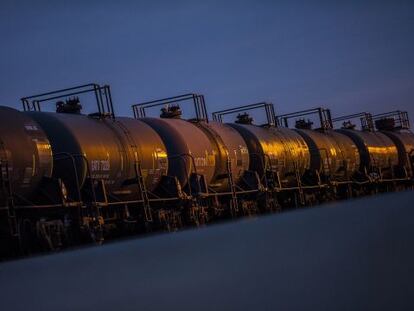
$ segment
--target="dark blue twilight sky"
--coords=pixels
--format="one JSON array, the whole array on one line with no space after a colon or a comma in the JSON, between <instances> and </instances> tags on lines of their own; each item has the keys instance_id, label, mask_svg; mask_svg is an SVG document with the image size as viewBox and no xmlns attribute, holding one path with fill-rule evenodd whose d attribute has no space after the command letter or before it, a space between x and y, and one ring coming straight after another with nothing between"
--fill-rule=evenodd
<instances>
[{"instance_id":1,"label":"dark blue twilight sky","mask_svg":"<svg viewBox=\"0 0 414 311\"><path fill-rule=\"evenodd\" d=\"M287 112L321 105L330 107L334 115L362 111L382 112L393 109L409 110L414 121L414 1L199 1L26 1L0 0L0 105L20 107L19 98L26 95L92 81L111 84L117 113L121 115L130 115L130 105L138 100L145 100L192 91L205 93L209 111L265 100L274 102L278 112Z\"/></svg>"}]
</instances>

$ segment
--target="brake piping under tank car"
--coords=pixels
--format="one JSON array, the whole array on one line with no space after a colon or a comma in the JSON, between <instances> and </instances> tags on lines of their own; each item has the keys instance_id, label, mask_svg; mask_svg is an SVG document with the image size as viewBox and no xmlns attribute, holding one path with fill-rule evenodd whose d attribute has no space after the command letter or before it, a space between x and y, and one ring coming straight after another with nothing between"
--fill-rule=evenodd
<instances>
[{"instance_id":1,"label":"brake piping under tank car","mask_svg":"<svg viewBox=\"0 0 414 311\"><path fill-rule=\"evenodd\" d=\"M264 102L215 112L211 121L208 117L204 96L192 93L132 105L134 118L115 116L110 89L107 85L88 84L22 98L24 111L0 106L0 123L1 215L0 222L1 244L0 252L2 257L16 256L42 250L52 250L91 241L101 243L104 239L159 230L172 230L236 217L276 211L380 192L413 189L414 134L409 130L408 113L398 111L374 116L364 113L332 119L329 109L318 108L276 116L272 104ZM90 93L96 102L98 112L88 115L82 114L82 107L79 97ZM252 110L264 111L267 123L256 126L248 112ZM194 106L195 118L183 120L181 107L185 104ZM319 127L313 130L311 122L303 118L311 115L318 117ZM148 109L162 107L160 117L147 116ZM43 112L41 108L51 103L56 104L56 112ZM235 123L223 123L223 116L237 114ZM334 129L333 124L344 120L342 129ZM360 117L361 129L350 121ZM295 129L289 128L289 119L295 119Z\"/></svg>"}]
</instances>

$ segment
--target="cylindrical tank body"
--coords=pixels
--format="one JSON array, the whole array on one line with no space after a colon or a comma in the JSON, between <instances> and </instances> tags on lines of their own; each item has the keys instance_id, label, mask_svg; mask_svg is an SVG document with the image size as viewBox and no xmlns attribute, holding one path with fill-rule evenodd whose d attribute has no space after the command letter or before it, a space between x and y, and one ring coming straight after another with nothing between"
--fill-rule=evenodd
<instances>
[{"instance_id":1,"label":"cylindrical tank body","mask_svg":"<svg viewBox=\"0 0 414 311\"><path fill-rule=\"evenodd\" d=\"M414 168L412 166L414 162L414 134L409 130L399 130L397 131L383 131L382 133L389 137L397 147L399 160L398 163L400 168L404 168L409 171L412 176Z\"/></svg>"},{"instance_id":2,"label":"cylindrical tank body","mask_svg":"<svg viewBox=\"0 0 414 311\"><path fill-rule=\"evenodd\" d=\"M350 179L354 172L358 169L360 161L359 156L358 149L352 140L345 135L330 130L322 132L316 130L300 129L295 130L304 138L309 148L311 156L311 162L310 171L317 171L320 175L332 178L333 180L342 181Z\"/></svg>"},{"instance_id":3,"label":"cylindrical tank body","mask_svg":"<svg viewBox=\"0 0 414 311\"><path fill-rule=\"evenodd\" d=\"M158 186L162 176L167 174L168 168L167 150L160 136L148 124L136 119L125 117L117 117L115 121L115 129L119 130L125 139L125 143L129 146L130 154L130 161L134 162L138 160L140 163L142 170L142 174L148 190L154 191ZM136 152L138 156L134 156Z\"/></svg>"},{"instance_id":4,"label":"cylindrical tank body","mask_svg":"<svg viewBox=\"0 0 414 311\"><path fill-rule=\"evenodd\" d=\"M257 171L260 176L263 176L265 168L278 173L280 177L281 181L284 185L289 185L295 182L297 176L301 177L309 167L310 157L309 150L303 138L295 132L286 128L269 128L246 124L239 124L235 123L229 125L236 129L243 137L249 149L250 161L250 170Z\"/></svg>"},{"instance_id":5,"label":"cylindrical tank body","mask_svg":"<svg viewBox=\"0 0 414 311\"><path fill-rule=\"evenodd\" d=\"M244 172L249 169L249 154L247 146L243 138L234 128L222 123L213 121L211 122L198 122L197 124L209 137L215 149L215 154L216 156L214 177L210 186L216 191L225 191L229 186L229 168L232 175L234 183L238 184L243 176ZM230 160L230 165L228 168L228 160Z\"/></svg>"},{"instance_id":6,"label":"cylindrical tank body","mask_svg":"<svg viewBox=\"0 0 414 311\"><path fill-rule=\"evenodd\" d=\"M213 183L216 166L216 152L215 148L207 134L195 124L186 120L169 118L141 118L140 120L152 127L162 139L166 147L169 162L168 175L176 177L182 186L184 187L188 184L189 178L192 173L196 173L204 176L208 186Z\"/></svg>"},{"instance_id":7,"label":"cylindrical tank body","mask_svg":"<svg viewBox=\"0 0 414 311\"><path fill-rule=\"evenodd\" d=\"M368 174L372 173L376 174L379 169L382 173L384 178L390 178L392 175L392 168L398 164L398 152L396 146L389 137L379 132L361 131L350 129L338 129L336 131L349 137L357 147L360 155L360 165L359 169L363 174L366 170Z\"/></svg>"},{"instance_id":8,"label":"cylindrical tank body","mask_svg":"<svg viewBox=\"0 0 414 311\"><path fill-rule=\"evenodd\" d=\"M53 163L52 158L52 151L47 136L38 123L28 116L21 112L12 108L0 106L0 160L2 164L2 176L6 179L6 164L8 167L9 180L12 186L12 190L18 197L22 197L29 200L41 189L38 188L43 178L52 176ZM0 198L2 204L5 199L1 190Z\"/></svg>"},{"instance_id":9,"label":"cylindrical tank body","mask_svg":"<svg viewBox=\"0 0 414 311\"><path fill-rule=\"evenodd\" d=\"M161 175L167 171L167 164L165 148L159 136L146 124L136 120L125 118L116 119L91 117L85 115L65 113L28 112L44 129L50 141L54 156L54 176L62 179L68 190L69 199L78 200L78 189L83 187L87 177L104 182L109 201L118 201L134 199L138 199L139 190L136 181L137 175L135 165L137 160L141 161L142 173L148 190L154 190L158 184Z\"/></svg>"}]
</instances>

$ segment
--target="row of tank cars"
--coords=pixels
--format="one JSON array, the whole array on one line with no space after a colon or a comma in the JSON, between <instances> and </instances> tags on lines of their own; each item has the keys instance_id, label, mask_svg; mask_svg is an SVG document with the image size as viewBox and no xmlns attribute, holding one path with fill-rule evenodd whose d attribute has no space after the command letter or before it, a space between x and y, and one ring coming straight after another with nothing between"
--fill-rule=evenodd
<instances>
[{"instance_id":1,"label":"row of tank cars","mask_svg":"<svg viewBox=\"0 0 414 311\"><path fill-rule=\"evenodd\" d=\"M115 116L109 86L90 84L23 98L23 111L0 106L1 230L3 256L32 252L41 249L56 249L90 240L101 242L104 238L162 229L167 230L245 215L276 211L291 207L307 206L322 202L381 192L413 188L414 136L410 131L407 113L398 111L375 116L365 113L331 119L330 110L319 108L277 116L271 103L261 103L234 108L213 113L213 120L209 120L203 95L189 94L133 105L134 118ZM90 93L97 106L97 113L83 114L79 96ZM254 125L248 111L262 109L267 122L262 125ZM194 104L195 119L182 119L180 104ZM160 117L146 117L147 109L162 106ZM235 123L223 123L223 115L238 114ZM56 112L42 112L42 107L49 103L56 104ZM317 128L312 129L311 115L315 116L319 123ZM358 117L361 121L361 129L351 122ZM342 127L335 130L333 125L342 122ZM289 128L289 122L295 120L295 128Z\"/></svg>"}]
</instances>

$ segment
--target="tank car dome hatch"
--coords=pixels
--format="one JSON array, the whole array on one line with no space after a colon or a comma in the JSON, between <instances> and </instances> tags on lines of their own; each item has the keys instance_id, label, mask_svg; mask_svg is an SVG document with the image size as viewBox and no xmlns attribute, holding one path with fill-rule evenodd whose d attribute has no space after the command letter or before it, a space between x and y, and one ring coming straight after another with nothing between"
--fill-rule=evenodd
<instances>
[{"instance_id":1,"label":"tank car dome hatch","mask_svg":"<svg viewBox=\"0 0 414 311\"><path fill-rule=\"evenodd\" d=\"M240 124L253 124L253 119L248 113L244 113L242 114L238 114L236 118L235 123Z\"/></svg>"},{"instance_id":2,"label":"tank car dome hatch","mask_svg":"<svg viewBox=\"0 0 414 311\"><path fill-rule=\"evenodd\" d=\"M52 176L53 163L51 146L45 133L39 124L29 116L15 109L1 106L0 109L0 152L1 172L3 179L7 177L11 184L13 193L16 195L16 200L23 199L27 202L35 198L42 190L40 186L43 180ZM4 200L4 193L0 191L0 201Z\"/></svg>"},{"instance_id":3,"label":"tank car dome hatch","mask_svg":"<svg viewBox=\"0 0 414 311\"><path fill-rule=\"evenodd\" d=\"M308 120L303 119L299 119L295 121L295 128L298 129L304 129L311 130L313 126L313 122L308 119Z\"/></svg>"},{"instance_id":4,"label":"tank car dome hatch","mask_svg":"<svg viewBox=\"0 0 414 311\"><path fill-rule=\"evenodd\" d=\"M82 109L82 106L78 97L73 97L75 98L71 98L65 101L60 101L56 102L56 112L59 113L67 113L80 114Z\"/></svg>"},{"instance_id":5,"label":"tank car dome hatch","mask_svg":"<svg viewBox=\"0 0 414 311\"><path fill-rule=\"evenodd\" d=\"M102 180L105 184L109 201L116 201L130 199L137 199L138 187L130 183L136 176L135 159L141 160L144 177L148 190L154 190L158 184L161 176L166 172L168 164L165 154L165 148L159 136L147 125L137 120L125 118L114 119L108 118L93 118L85 115L68 113L27 112L27 114L37 121L43 127L49 138L54 155L54 176L63 180L67 188L69 200L78 200L78 184L81 189L89 177L95 180Z\"/></svg>"},{"instance_id":6,"label":"tank car dome hatch","mask_svg":"<svg viewBox=\"0 0 414 311\"><path fill-rule=\"evenodd\" d=\"M356 129L356 124L354 124L350 121L346 121L344 122L343 123L341 129Z\"/></svg>"},{"instance_id":7,"label":"tank car dome hatch","mask_svg":"<svg viewBox=\"0 0 414 311\"><path fill-rule=\"evenodd\" d=\"M179 105L171 105L173 106L167 105L167 107L163 107L161 110L160 117L161 118L180 119L182 115L182 111Z\"/></svg>"}]
</instances>

